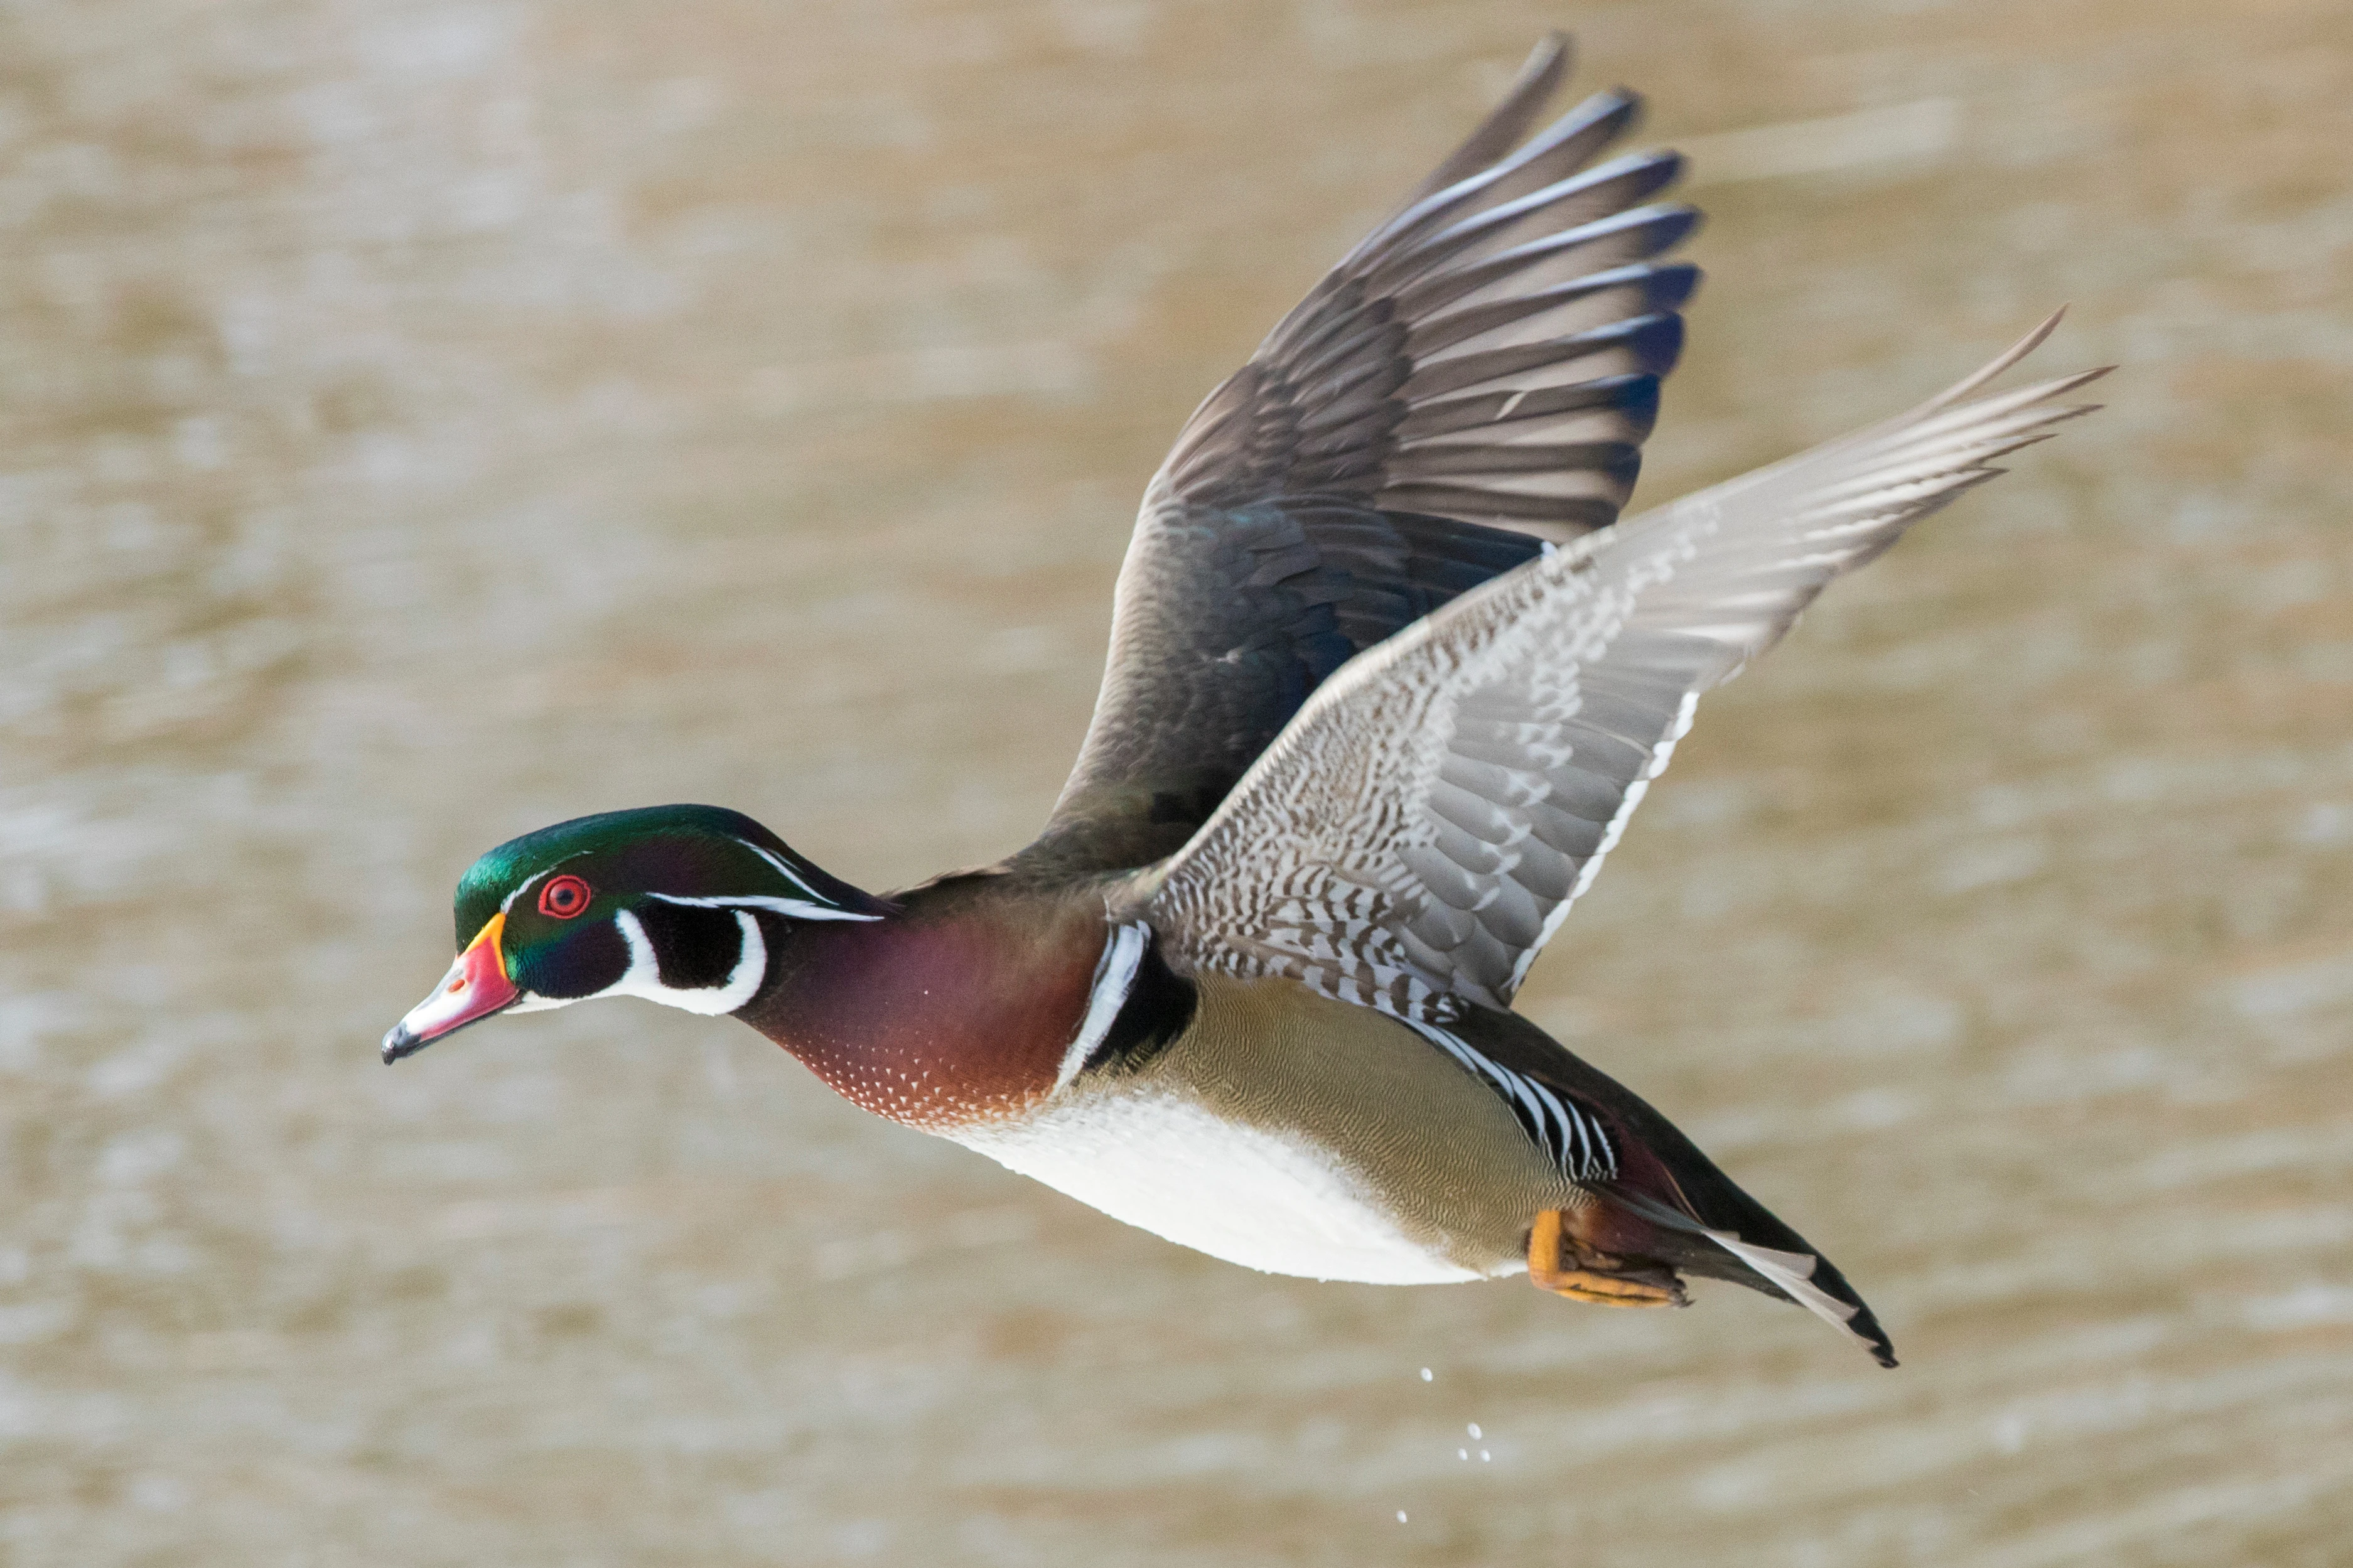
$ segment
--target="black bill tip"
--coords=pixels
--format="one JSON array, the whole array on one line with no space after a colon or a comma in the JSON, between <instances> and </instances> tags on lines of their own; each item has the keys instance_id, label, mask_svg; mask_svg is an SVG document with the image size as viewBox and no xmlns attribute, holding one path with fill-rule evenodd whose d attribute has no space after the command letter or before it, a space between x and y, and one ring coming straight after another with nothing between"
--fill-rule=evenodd
<instances>
[{"instance_id":1,"label":"black bill tip","mask_svg":"<svg viewBox=\"0 0 2353 1568\"><path fill-rule=\"evenodd\" d=\"M385 1064L389 1065L421 1049L429 1042L411 1032L405 1024L396 1026L384 1037L381 1046L381 1056Z\"/></svg>"}]
</instances>

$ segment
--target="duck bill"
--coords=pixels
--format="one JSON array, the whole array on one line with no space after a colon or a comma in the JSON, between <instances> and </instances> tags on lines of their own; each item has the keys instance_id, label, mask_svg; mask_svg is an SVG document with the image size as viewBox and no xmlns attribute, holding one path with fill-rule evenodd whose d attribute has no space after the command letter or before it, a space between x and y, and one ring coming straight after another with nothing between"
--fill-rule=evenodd
<instances>
[{"instance_id":1,"label":"duck bill","mask_svg":"<svg viewBox=\"0 0 2353 1568\"><path fill-rule=\"evenodd\" d=\"M386 1034L382 1044L382 1058L388 1064L423 1048L426 1045L515 1005L521 994L506 974L501 942L504 911L494 915L458 958L436 989Z\"/></svg>"}]
</instances>

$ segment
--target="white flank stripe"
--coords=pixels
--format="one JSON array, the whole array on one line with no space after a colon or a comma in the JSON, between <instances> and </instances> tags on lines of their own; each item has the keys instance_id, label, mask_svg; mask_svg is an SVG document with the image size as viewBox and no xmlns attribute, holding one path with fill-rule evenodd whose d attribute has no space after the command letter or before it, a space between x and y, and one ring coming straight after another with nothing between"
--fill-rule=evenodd
<instances>
[{"instance_id":1,"label":"white flank stripe","mask_svg":"<svg viewBox=\"0 0 2353 1568\"><path fill-rule=\"evenodd\" d=\"M1149 927L1139 922L1116 927L1107 941L1099 960L1092 984L1088 1007L1080 1028L1062 1058L1052 1089L1057 1092L1069 1086L1109 1032L1131 992L1151 932Z\"/></svg>"}]
</instances>

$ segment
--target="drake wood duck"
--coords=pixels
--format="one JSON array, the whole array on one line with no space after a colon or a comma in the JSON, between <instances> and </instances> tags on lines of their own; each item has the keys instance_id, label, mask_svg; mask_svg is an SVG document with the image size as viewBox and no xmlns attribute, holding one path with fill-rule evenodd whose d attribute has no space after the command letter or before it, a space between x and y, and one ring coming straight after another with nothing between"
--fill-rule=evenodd
<instances>
[{"instance_id":1,"label":"drake wood duck","mask_svg":"<svg viewBox=\"0 0 2353 1568\"><path fill-rule=\"evenodd\" d=\"M1075 769L1038 841L1001 863L878 897L827 874L747 816L700 805L619 811L562 823L491 849L458 886L456 965L383 1042L388 1062L481 1019L620 995L744 1020L866 1110L956 1142L1160 1237L1262 1271L1386 1284L1467 1280L1520 1273L1562 1296L1620 1306L1683 1305L1685 1275L1726 1279L1810 1309L1893 1366L1890 1340L1838 1268L1725 1175L1659 1112L1510 1010L1532 962L1590 882L1706 692L1775 642L1818 592L2080 409L2053 401L2098 372L1968 400L2056 323L1910 414L1620 522L1698 272L1662 257L1695 226L1693 208L1653 202L1681 169L1672 152L1604 157L1639 110L1624 91L1595 96L1523 142L1566 74L1566 44L1542 44L1503 103L1406 203L1341 261L1192 416L1146 493L1115 592L1107 672Z\"/></svg>"}]
</instances>

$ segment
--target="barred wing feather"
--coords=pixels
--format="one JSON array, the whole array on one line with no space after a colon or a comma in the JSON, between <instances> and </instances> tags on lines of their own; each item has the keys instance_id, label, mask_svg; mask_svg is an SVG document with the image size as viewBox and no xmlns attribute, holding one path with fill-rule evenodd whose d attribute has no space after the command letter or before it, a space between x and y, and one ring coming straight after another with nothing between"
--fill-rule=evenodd
<instances>
[{"instance_id":1,"label":"barred wing feather","mask_svg":"<svg viewBox=\"0 0 2353 1568\"><path fill-rule=\"evenodd\" d=\"M1425 1022L1445 1022L1466 1003L1507 1007L1536 954L1591 879L1691 720L1697 699L1774 644L1829 580L1884 551L1909 525L2000 471L1988 465L2086 409L2053 401L2103 372L2090 372L1968 402L1962 400L2041 342L2056 316L1989 367L1910 413L1563 546L1471 593L1352 662L1318 689L1196 837L1138 890L1163 941L1195 964L1243 976L1287 975L1332 995Z\"/></svg>"}]
</instances>

